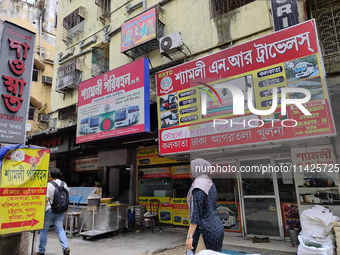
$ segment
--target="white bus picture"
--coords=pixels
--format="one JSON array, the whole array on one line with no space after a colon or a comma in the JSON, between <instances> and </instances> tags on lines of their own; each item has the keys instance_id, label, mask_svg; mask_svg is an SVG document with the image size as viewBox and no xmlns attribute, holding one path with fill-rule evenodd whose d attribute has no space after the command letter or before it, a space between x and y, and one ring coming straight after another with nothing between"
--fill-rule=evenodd
<instances>
[{"instance_id":1,"label":"white bus picture","mask_svg":"<svg viewBox=\"0 0 340 255\"><path fill-rule=\"evenodd\" d=\"M217 207L218 216L219 216L221 220L224 227L228 228L236 224L236 217L234 212L227 207L222 206L218 206L220 207Z\"/></svg>"},{"instance_id":2,"label":"white bus picture","mask_svg":"<svg viewBox=\"0 0 340 255\"><path fill-rule=\"evenodd\" d=\"M139 115L140 115L139 111L139 107L138 105L136 106L128 106L120 109L115 112L115 126L117 127L121 127L128 126L132 124L137 122L139 119Z\"/></svg>"},{"instance_id":3,"label":"white bus picture","mask_svg":"<svg viewBox=\"0 0 340 255\"><path fill-rule=\"evenodd\" d=\"M314 72L314 65L312 63L306 62L301 62L297 64L296 65L294 69L295 75L295 77L299 78L302 77L306 77L310 75Z\"/></svg>"},{"instance_id":4,"label":"white bus picture","mask_svg":"<svg viewBox=\"0 0 340 255\"><path fill-rule=\"evenodd\" d=\"M97 114L96 116L92 116L81 120L80 123L79 133L81 134L85 134L94 133L99 129L99 117Z\"/></svg>"}]
</instances>

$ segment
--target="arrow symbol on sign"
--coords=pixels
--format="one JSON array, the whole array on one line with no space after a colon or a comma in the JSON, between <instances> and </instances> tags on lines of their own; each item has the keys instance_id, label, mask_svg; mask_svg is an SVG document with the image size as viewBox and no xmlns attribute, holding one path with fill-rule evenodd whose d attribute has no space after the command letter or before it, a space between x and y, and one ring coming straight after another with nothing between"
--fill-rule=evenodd
<instances>
[{"instance_id":1,"label":"arrow symbol on sign","mask_svg":"<svg viewBox=\"0 0 340 255\"><path fill-rule=\"evenodd\" d=\"M31 226L32 227L38 223L39 223L39 221L35 219L33 219L31 220L18 222L4 223L1 224L1 229L7 229L21 227Z\"/></svg>"}]
</instances>

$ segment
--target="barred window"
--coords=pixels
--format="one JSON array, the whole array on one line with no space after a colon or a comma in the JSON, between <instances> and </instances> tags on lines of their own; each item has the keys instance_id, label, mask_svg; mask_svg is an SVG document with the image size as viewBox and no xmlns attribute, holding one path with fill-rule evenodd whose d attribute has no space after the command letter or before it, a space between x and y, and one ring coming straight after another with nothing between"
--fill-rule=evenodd
<instances>
[{"instance_id":1,"label":"barred window","mask_svg":"<svg viewBox=\"0 0 340 255\"><path fill-rule=\"evenodd\" d=\"M97 8L97 15L100 20L103 21L110 18L111 6L111 0L96 0Z\"/></svg>"},{"instance_id":2,"label":"barred window","mask_svg":"<svg viewBox=\"0 0 340 255\"><path fill-rule=\"evenodd\" d=\"M63 19L63 40L66 45L69 45L73 40L75 38L79 39L78 36L82 34L84 31L84 22L85 18L84 16L85 8L80 6L74 11L68 15Z\"/></svg>"},{"instance_id":3,"label":"barred window","mask_svg":"<svg viewBox=\"0 0 340 255\"><path fill-rule=\"evenodd\" d=\"M256 0L211 0L211 16L213 17L217 17L223 14L231 11L255 1Z\"/></svg>"}]
</instances>

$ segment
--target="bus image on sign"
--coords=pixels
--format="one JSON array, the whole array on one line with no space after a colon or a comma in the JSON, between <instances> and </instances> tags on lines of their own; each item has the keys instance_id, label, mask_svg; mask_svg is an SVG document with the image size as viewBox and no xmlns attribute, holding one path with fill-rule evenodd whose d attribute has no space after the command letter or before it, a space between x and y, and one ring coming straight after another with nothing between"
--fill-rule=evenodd
<instances>
[{"instance_id":1,"label":"bus image on sign","mask_svg":"<svg viewBox=\"0 0 340 255\"><path fill-rule=\"evenodd\" d=\"M93 133L97 132L97 131L99 127L99 117L97 114L96 116L92 116L81 120L80 125L80 126L79 130L80 134L86 134Z\"/></svg>"},{"instance_id":2,"label":"bus image on sign","mask_svg":"<svg viewBox=\"0 0 340 255\"><path fill-rule=\"evenodd\" d=\"M314 72L314 65L312 63L306 62L301 62L297 64L296 65L294 69L295 75L295 77L299 78L300 77L306 77L310 75Z\"/></svg>"},{"instance_id":3,"label":"bus image on sign","mask_svg":"<svg viewBox=\"0 0 340 255\"><path fill-rule=\"evenodd\" d=\"M139 120L139 115L140 115L139 111L139 107L138 105L136 106L128 106L120 109L116 111L115 116L115 126L117 127L121 127L128 126L135 123Z\"/></svg>"},{"instance_id":4,"label":"bus image on sign","mask_svg":"<svg viewBox=\"0 0 340 255\"><path fill-rule=\"evenodd\" d=\"M234 212L227 207L222 206L218 206L220 207L217 207L218 216L219 216L221 220L224 227L228 228L236 224L236 217Z\"/></svg>"}]
</instances>

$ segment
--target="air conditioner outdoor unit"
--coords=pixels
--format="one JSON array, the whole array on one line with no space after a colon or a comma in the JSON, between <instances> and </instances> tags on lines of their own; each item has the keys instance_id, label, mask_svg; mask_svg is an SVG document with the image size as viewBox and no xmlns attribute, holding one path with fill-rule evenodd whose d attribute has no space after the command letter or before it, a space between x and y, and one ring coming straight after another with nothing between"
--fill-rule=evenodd
<instances>
[{"instance_id":1,"label":"air conditioner outdoor unit","mask_svg":"<svg viewBox=\"0 0 340 255\"><path fill-rule=\"evenodd\" d=\"M160 37L159 43L160 49L160 53L172 54L183 49L183 43L181 33L180 34L179 30L168 35L161 38Z\"/></svg>"},{"instance_id":2,"label":"air conditioner outdoor unit","mask_svg":"<svg viewBox=\"0 0 340 255\"><path fill-rule=\"evenodd\" d=\"M42 76L42 83L49 85L52 85L52 77L46 76Z\"/></svg>"},{"instance_id":3,"label":"air conditioner outdoor unit","mask_svg":"<svg viewBox=\"0 0 340 255\"><path fill-rule=\"evenodd\" d=\"M38 121L41 122L48 122L49 120L49 115L47 114L41 114L41 112L38 116Z\"/></svg>"}]
</instances>

